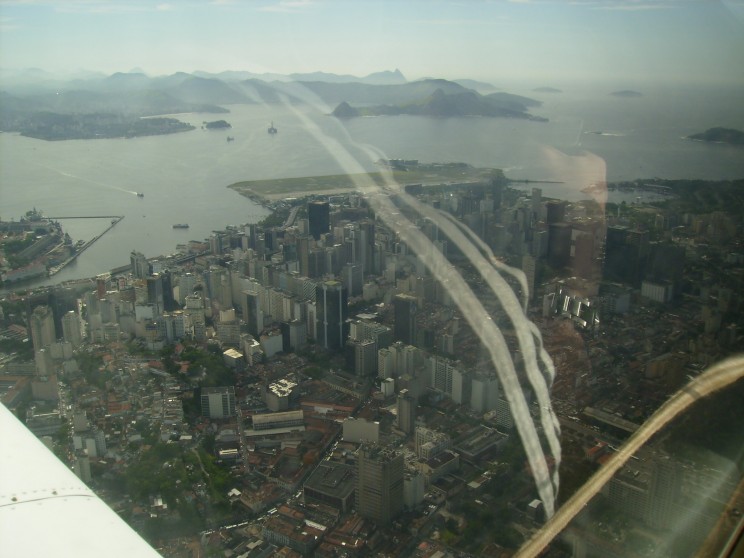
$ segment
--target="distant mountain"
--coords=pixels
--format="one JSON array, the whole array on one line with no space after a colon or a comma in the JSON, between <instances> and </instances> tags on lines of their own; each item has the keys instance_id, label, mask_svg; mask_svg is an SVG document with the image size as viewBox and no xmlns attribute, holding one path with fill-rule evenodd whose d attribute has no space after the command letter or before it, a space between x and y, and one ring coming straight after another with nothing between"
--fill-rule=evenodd
<instances>
[{"instance_id":1,"label":"distant mountain","mask_svg":"<svg viewBox=\"0 0 744 558\"><path fill-rule=\"evenodd\" d=\"M361 78L353 75L339 75L331 73L320 72L306 73L295 73L288 75L293 81L334 83L338 84L345 83L363 83L373 85L384 85L403 84L408 82L400 71L397 69L394 71L387 71L377 72Z\"/></svg>"},{"instance_id":2,"label":"distant mountain","mask_svg":"<svg viewBox=\"0 0 744 558\"><path fill-rule=\"evenodd\" d=\"M636 91L630 90L623 90L619 91L616 91L609 94L616 97L627 98L632 98L643 97L642 93Z\"/></svg>"},{"instance_id":3,"label":"distant mountain","mask_svg":"<svg viewBox=\"0 0 744 558\"><path fill-rule=\"evenodd\" d=\"M532 115L527 112L529 106L540 106L539 102L532 99L504 93L499 93L483 96L472 90L457 91L452 93L446 93L441 89L436 89L431 95L413 102L392 105L388 104L355 108L345 102L338 105L332 114L339 118L351 118L356 116L391 115L413 115L437 117L454 117L477 116L520 118L546 122L544 118Z\"/></svg>"},{"instance_id":4,"label":"distant mountain","mask_svg":"<svg viewBox=\"0 0 744 558\"><path fill-rule=\"evenodd\" d=\"M532 90L532 91L542 93L562 93L563 91L559 89L551 87L545 86L543 87L538 87Z\"/></svg>"},{"instance_id":5,"label":"distant mountain","mask_svg":"<svg viewBox=\"0 0 744 558\"><path fill-rule=\"evenodd\" d=\"M149 116L161 114L171 114L185 112L206 112L223 113L228 111L224 108L206 103L192 103L183 101L163 91L153 90L130 91L111 93L81 90L55 92L23 97L17 97L16 107L22 106L22 110L30 112L41 111L54 112L62 114L76 114L111 113L124 114L136 116ZM8 108L6 104L3 109Z\"/></svg>"},{"instance_id":6,"label":"distant mountain","mask_svg":"<svg viewBox=\"0 0 744 558\"><path fill-rule=\"evenodd\" d=\"M409 82L399 70L378 72L362 77L322 73L282 75L276 74L253 74L249 72L193 73L178 72L170 75L151 77L140 71L116 73L108 76L93 73L77 72L77 79L65 80L37 69L21 71L0 70L4 93L0 100L0 130L27 132L32 123L45 138L64 139L67 133L71 137L109 137L123 129L126 134L167 133L180 129L166 122L151 126L134 126L129 121L139 117L188 112L228 112L223 105L259 103L264 104L318 102L337 107L335 112L339 117L350 118L362 111L379 114L416 114L434 116L503 116L537 119L526 111L540 103L535 100L502 92L483 94L494 89L490 84L465 79L460 83L439 79L427 79ZM94 122L105 122L105 132L101 133ZM62 132L52 132L48 126L58 126ZM74 129L75 117L83 128Z\"/></svg>"},{"instance_id":7,"label":"distant mountain","mask_svg":"<svg viewBox=\"0 0 744 558\"><path fill-rule=\"evenodd\" d=\"M688 139L707 142L724 143L734 145L744 145L744 132L739 130L720 127L716 127L708 129L704 132L695 134L688 136Z\"/></svg>"},{"instance_id":8,"label":"distant mountain","mask_svg":"<svg viewBox=\"0 0 744 558\"><path fill-rule=\"evenodd\" d=\"M281 82L277 81L267 82L259 79L253 78L238 83L241 92L252 102L270 104L277 104L281 102L280 96L283 94L289 97L290 101L297 102L297 100L293 94L285 89L292 82Z\"/></svg>"},{"instance_id":9,"label":"distant mountain","mask_svg":"<svg viewBox=\"0 0 744 558\"><path fill-rule=\"evenodd\" d=\"M229 104L246 103L251 103L250 99L244 94L224 82L217 79L209 79L191 76L187 76L181 83L165 90L170 94L176 98L189 103Z\"/></svg>"},{"instance_id":10,"label":"distant mountain","mask_svg":"<svg viewBox=\"0 0 744 558\"><path fill-rule=\"evenodd\" d=\"M466 88L474 90L481 94L495 92L500 89L489 83L468 79L455 79L454 82Z\"/></svg>"},{"instance_id":11,"label":"distant mountain","mask_svg":"<svg viewBox=\"0 0 744 558\"><path fill-rule=\"evenodd\" d=\"M445 93L450 94L464 92L469 90L460 85L446 80L426 80L397 85L373 85L358 83L331 84L323 82L300 82L301 86L313 93L330 105L335 105L343 101L347 102L353 105L371 105L411 103L416 102L440 89Z\"/></svg>"},{"instance_id":12,"label":"distant mountain","mask_svg":"<svg viewBox=\"0 0 744 558\"><path fill-rule=\"evenodd\" d=\"M396 68L394 71L383 71L370 74L361 79L361 82L376 85L381 85L402 84L407 83L407 80L400 70Z\"/></svg>"},{"instance_id":13,"label":"distant mountain","mask_svg":"<svg viewBox=\"0 0 744 558\"><path fill-rule=\"evenodd\" d=\"M106 77L101 82L101 88L110 91L120 92L125 91L139 90L148 88L152 80L143 73L123 73L119 72Z\"/></svg>"}]
</instances>

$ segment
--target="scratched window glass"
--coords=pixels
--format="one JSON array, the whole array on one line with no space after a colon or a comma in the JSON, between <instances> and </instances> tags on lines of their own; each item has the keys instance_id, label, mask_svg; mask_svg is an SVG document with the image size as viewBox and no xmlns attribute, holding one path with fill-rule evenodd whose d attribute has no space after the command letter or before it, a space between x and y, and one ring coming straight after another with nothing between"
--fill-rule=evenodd
<instances>
[{"instance_id":1,"label":"scratched window glass","mask_svg":"<svg viewBox=\"0 0 744 558\"><path fill-rule=\"evenodd\" d=\"M0 555L24 555L32 527L55 525L46 553L63 542L93 556L112 549L78 540L92 501L113 511L109 541L123 541L120 555L205 556L732 556L741 550L744 399L744 103L744 5L741 1L615 0L472 2L271 0L166 3L83 0L0 2L0 395L6 409L0 484Z\"/></svg>"}]
</instances>

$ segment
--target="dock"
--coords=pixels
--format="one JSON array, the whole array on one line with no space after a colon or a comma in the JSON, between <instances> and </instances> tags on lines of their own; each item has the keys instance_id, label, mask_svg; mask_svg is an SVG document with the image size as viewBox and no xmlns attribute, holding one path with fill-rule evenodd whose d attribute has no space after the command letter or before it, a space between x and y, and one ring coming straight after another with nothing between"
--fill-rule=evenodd
<instances>
[{"instance_id":1,"label":"dock","mask_svg":"<svg viewBox=\"0 0 744 558\"><path fill-rule=\"evenodd\" d=\"M68 216L62 217L46 217L50 220L73 219L111 219L111 223L104 231L97 235L77 249L75 253L59 265L49 268L48 273L50 277L54 275L63 269L68 265L74 261L88 248L109 231L125 217L121 216L107 215L109 216L76 216L72 217Z\"/></svg>"}]
</instances>

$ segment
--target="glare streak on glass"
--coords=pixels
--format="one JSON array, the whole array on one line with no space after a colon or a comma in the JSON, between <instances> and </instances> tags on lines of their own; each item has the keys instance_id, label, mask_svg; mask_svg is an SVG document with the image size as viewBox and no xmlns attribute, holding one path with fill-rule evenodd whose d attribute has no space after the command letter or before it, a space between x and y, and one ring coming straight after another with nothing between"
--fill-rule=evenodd
<instances>
[{"instance_id":1,"label":"glare streak on glass","mask_svg":"<svg viewBox=\"0 0 744 558\"><path fill-rule=\"evenodd\" d=\"M525 275L523 271L504 264L496 258L490 248L469 228L444 212L438 214L447 218L448 222L454 224L467 235L468 239L479 246L486 256L481 265L476 266L483 278L495 293L517 331L520 349L526 360L525 367L531 385L537 397L541 416L541 423L549 444L552 455L558 465L561 461L560 424L552 409L549 390L555 377L555 370L552 360L542 344L542 338L537 326L526 317L527 302L529 294ZM523 300L523 311L515 307L516 299L512 290L497 271L506 273L518 280L522 288ZM557 465L553 477L554 490L557 495L559 485L559 475ZM546 379L537 363L535 353L536 347L540 354L540 360L547 375ZM468 247L467 239L457 241L458 248ZM476 255L470 245L468 255L474 263ZM449 236L451 228L443 227Z\"/></svg>"},{"instance_id":2,"label":"glare streak on glass","mask_svg":"<svg viewBox=\"0 0 744 558\"><path fill-rule=\"evenodd\" d=\"M364 173L364 169L340 142L324 133L321 129L282 95L281 100L302 121L306 128L335 158L341 167L352 179L359 192L366 197L375 214L389 227L417 254L438 282L447 288L456 304L490 356L508 402L536 484L536 488L548 517L553 516L558 485L558 470L560 463L560 448L556 418L553 414L548 391L549 387L537 363L534 342L536 338L512 289L460 230L406 194L383 173L383 177L387 178L387 185L381 189ZM542 425L554 459L554 475L551 483L548 464L533 421L507 344L502 333L470 287L457 270L421 231L399 211L391 199L391 193L413 209L435 221L482 274L512 322L524 355L524 367L538 399ZM309 95L303 96L305 102L322 110ZM372 157L381 154L368 146L364 150ZM541 360L550 360L545 351L540 350Z\"/></svg>"},{"instance_id":3,"label":"glare streak on glass","mask_svg":"<svg viewBox=\"0 0 744 558\"><path fill-rule=\"evenodd\" d=\"M697 400L726 387L744 377L744 357L737 356L716 364L688 383L670 397L628 440L557 512L520 550L517 556L524 557L538 556L568 525L600 491L613 476L653 435L686 410Z\"/></svg>"}]
</instances>

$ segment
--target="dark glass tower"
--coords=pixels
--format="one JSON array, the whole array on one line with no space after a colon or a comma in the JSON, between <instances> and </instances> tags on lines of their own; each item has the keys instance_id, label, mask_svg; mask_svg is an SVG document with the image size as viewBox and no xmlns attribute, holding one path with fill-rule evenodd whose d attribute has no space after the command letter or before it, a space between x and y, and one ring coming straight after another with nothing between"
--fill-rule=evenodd
<instances>
[{"instance_id":1,"label":"dark glass tower","mask_svg":"<svg viewBox=\"0 0 744 558\"><path fill-rule=\"evenodd\" d=\"M348 292L345 286L337 281L327 281L316 285L316 300L317 340L320 345L329 350L338 351L342 349L349 334L348 313Z\"/></svg>"},{"instance_id":2,"label":"dark glass tower","mask_svg":"<svg viewBox=\"0 0 744 558\"><path fill-rule=\"evenodd\" d=\"M406 294L398 294L393 298L394 312L394 340L403 342L410 345L415 343L415 329L417 305L417 298Z\"/></svg>"},{"instance_id":3,"label":"dark glass tower","mask_svg":"<svg viewBox=\"0 0 744 558\"><path fill-rule=\"evenodd\" d=\"M308 216L309 230L310 234L315 240L319 240L320 236L330 230L330 212L329 203L322 201L313 201L308 204Z\"/></svg>"}]
</instances>

